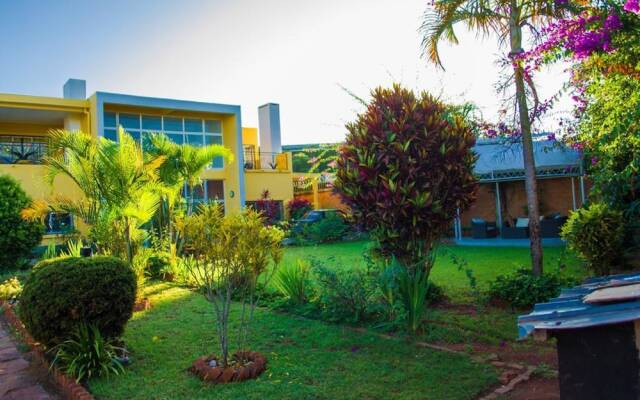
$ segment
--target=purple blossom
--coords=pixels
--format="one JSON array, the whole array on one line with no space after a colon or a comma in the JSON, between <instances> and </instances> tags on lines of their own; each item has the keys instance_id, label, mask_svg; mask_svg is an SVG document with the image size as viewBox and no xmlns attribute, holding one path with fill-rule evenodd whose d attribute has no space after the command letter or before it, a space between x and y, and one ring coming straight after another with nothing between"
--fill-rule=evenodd
<instances>
[{"instance_id":1,"label":"purple blossom","mask_svg":"<svg viewBox=\"0 0 640 400\"><path fill-rule=\"evenodd\" d=\"M547 139L550 141L556 141L556 137L555 133L550 133L552 134L547 135Z\"/></svg>"},{"instance_id":2,"label":"purple blossom","mask_svg":"<svg viewBox=\"0 0 640 400\"><path fill-rule=\"evenodd\" d=\"M624 5L623 8L625 11L637 14L640 14L640 4L639 0L627 0Z\"/></svg>"}]
</instances>

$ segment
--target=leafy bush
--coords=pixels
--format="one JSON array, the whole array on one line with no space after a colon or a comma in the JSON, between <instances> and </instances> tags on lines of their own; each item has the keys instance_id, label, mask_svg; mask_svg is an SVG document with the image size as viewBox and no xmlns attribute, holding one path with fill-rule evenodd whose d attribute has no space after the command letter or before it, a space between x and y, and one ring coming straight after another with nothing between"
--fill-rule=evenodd
<instances>
[{"instance_id":1,"label":"leafy bush","mask_svg":"<svg viewBox=\"0 0 640 400\"><path fill-rule=\"evenodd\" d=\"M0 301L7 301L14 300L18 298L22 291L22 286L17 278L18 277L13 277L4 281L0 286Z\"/></svg>"},{"instance_id":2,"label":"leafy bush","mask_svg":"<svg viewBox=\"0 0 640 400\"><path fill-rule=\"evenodd\" d=\"M287 209L289 216L289 218L295 220L300 219L309 211L313 209L312 204L308 200L301 198L294 198L287 203Z\"/></svg>"},{"instance_id":3,"label":"leafy bush","mask_svg":"<svg viewBox=\"0 0 640 400\"><path fill-rule=\"evenodd\" d=\"M302 304L306 302L308 298L309 282L309 274L310 270L309 265L299 259L296 264L287 265L280 268L277 272L274 278L274 284L281 294L291 301L296 304Z\"/></svg>"},{"instance_id":4,"label":"leafy bush","mask_svg":"<svg viewBox=\"0 0 640 400\"><path fill-rule=\"evenodd\" d=\"M57 365L65 373L76 379L76 382L84 381L96 377L113 375L117 375L125 371L118 356L118 352L123 353L123 350L115 346L106 338L100 333L100 329L93 325L89 325L81 323L72 333L70 338L51 349L55 356L52 365Z\"/></svg>"},{"instance_id":5,"label":"leafy bush","mask_svg":"<svg viewBox=\"0 0 640 400\"><path fill-rule=\"evenodd\" d=\"M148 272L151 277L155 279L167 279L171 274L171 279L173 274L171 259L171 255L167 252L156 252L148 258Z\"/></svg>"},{"instance_id":6,"label":"leafy bush","mask_svg":"<svg viewBox=\"0 0 640 400\"><path fill-rule=\"evenodd\" d=\"M337 160L338 168L334 185L344 202L351 210L355 222L370 231L382 255L390 259L393 255L402 265L414 265L427 256L437 241L449 228L458 211L465 211L475 199L477 181L473 172L476 156L473 150L476 138L467 123L448 106L425 92L418 96L397 84L390 89L378 88L372 92L372 99L364 113L358 115L355 122L347 124L348 133Z\"/></svg>"},{"instance_id":7,"label":"leafy bush","mask_svg":"<svg viewBox=\"0 0 640 400\"><path fill-rule=\"evenodd\" d=\"M0 270L16 268L24 264L30 256L32 251L40 242L44 231L44 227L42 223L38 221L27 221L22 218L21 212L31 204L31 200L21 187L18 182L8 175L0 175Z\"/></svg>"},{"instance_id":8,"label":"leafy bush","mask_svg":"<svg viewBox=\"0 0 640 400\"><path fill-rule=\"evenodd\" d=\"M585 208L581 208L571 213L561 232L563 238L568 242L568 246L587 262L590 269L598 275L606 275L610 273L611 268L620 257L623 249L624 229L624 220L621 212L612 209L605 204L595 203Z\"/></svg>"},{"instance_id":9,"label":"leafy bush","mask_svg":"<svg viewBox=\"0 0 640 400\"><path fill-rule=\"evenodd\" d=\"M540 276L535 276L530 269L522 267L512 273L498 276L490 285L488 293L490 300L500 302L504 302L515 308L524 308L529 307L537 303L545 302L559 294L562 286L571 284L556 274L548 272Z\"/></svg>"},{"instance_id":10,"label":"leafy bush","mask_svg":"<svg viewBox=\"0 0 640 400\"><path fill-rule=\"evenodd\" d=\"M78 324L82 322L95 325L106 338L114 338L122 335L126 322L130 319L136 296L136 278L133 270L118 258L102 256L87 258L61 258L43 261L36 265L24 285L24 289L20 299L20 316L26 327L35 339L49 346L58 344L68 339Z\"/></svg>"},{"instance_id":11,"label":"leafy bush","mask_svg":"<svg viewBox=\"0 0 640 400\"><path fill-rule=\"evenodd\" d=\"M314 244L335 242L342 240L349 230L349 227L342 216L337 212L335 213L328 213L325 218L313 223L306 224L303 229L302 233L303 241L310 242Z\"/></svg>"},{"instance_id":12,"label":"leafy bush","mask_svg":"<svg viewBox=\"0 0 640 400\"><path fill-rule=\"evenodd\" d=\"M318 301L322 310L322 315L324 319L334 322L344 321L354 323L363 321L371 316L372 307L376 301L377 288L375 283L365 271L360 269L341 269L337 270L328 267L316 260L312 260L313 271L317 279L318 287Z\"/></svg>"}]
</instances>

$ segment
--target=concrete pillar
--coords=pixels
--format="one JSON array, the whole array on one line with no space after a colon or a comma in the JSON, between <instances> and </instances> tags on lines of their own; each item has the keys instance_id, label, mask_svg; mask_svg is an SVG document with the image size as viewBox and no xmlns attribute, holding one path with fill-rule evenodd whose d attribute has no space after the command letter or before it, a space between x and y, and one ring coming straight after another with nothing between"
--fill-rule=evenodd
<instances>
[{"instance_id":1,"label":"concrete pillar","mask_svg":"<svg viewBox=\"0 0 640 400\"><path fill-rule=\"evenodd\" d=\"M258 111L259 127L259 139L260 153L263 154L260 158L260 166L264 169L271 169L270 164L276 163L273 153L282 153L281 140L281 133L280 122L279 105L274 103L268 103L259 107Z\"/></svg>"}]
</instances>

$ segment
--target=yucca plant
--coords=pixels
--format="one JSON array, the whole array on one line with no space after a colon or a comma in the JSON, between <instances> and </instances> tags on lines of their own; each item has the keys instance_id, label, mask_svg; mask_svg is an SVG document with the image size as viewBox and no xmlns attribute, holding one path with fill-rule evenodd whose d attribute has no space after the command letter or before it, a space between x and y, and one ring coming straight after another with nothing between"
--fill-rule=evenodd
<instances>
[{"instance_id":1,"label":"yucca plant","mask_svg":"<svg viewBox=\"0 0 640 400\"><path fill-rule=\"evenodd\" d=\"M303 304L307 301L308 295L309 276L310 268L308 264L301 260L297 260L297 264L289 264L280 268L274 278L274 283L279 292L285 296L288 299L296 304Z\"/></svg>"},{"instance_id":2,"label":"yucca plant","mask_svg":"<svg viewBox=\"0 0 640 400\"><path fill-rule=\"evenodd\" d=\"M58 253L57 248L55 243L51 242L47 245L47 247L41 257L41 260L46 260L51 259L57 257Z\"/></svg>"},{"instance_id":3,"label":"yucca plant","mask_svg":"<svg viewBox=\"0 0 640 400\"><path fill-rule=\"evenodd\" d=\"M124 353L123 349L115 346L108 340L102 336L98 328L94 325L80 324L70 338L62 343L52 348L50 351L55 354L52 366L56 365L65 373L76 379L76 382L85 381L94 377L117 375L125 371L118 356L118 352Z\"/></svg>"}]
</instances>

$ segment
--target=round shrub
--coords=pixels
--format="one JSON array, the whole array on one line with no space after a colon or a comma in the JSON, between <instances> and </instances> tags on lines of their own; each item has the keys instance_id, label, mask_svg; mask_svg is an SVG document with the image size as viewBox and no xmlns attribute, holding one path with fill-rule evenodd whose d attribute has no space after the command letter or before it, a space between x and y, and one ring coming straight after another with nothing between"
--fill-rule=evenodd
<instances>
[{"instance_id":1,"label":"round shrub","mask_svg":"<svg viewBox=\"0 0 640 400\"><path fill-rule=\"evenodd\" d=\"M585 208L581 208L571 213L561 232L562 236L568 243L568 247L587 262L589 268L597 275L606 275L610 273L612 267L620 257L623 249L624 231L624 222L622 213L612 209L605 204L595 203Z\"/></svg>"},{"instance_id":2,"label":"round shrub","mask_svg":"<svg viewBox=\"0 0 640 400\"><path fill-rule=\"evenodd\" d=\"M488 295L490 300L499 303L505 303L514 308L520 309L529 307L537 303L547 302L550 299L559 295L560 291L563 286L569 286L575 283L561 278L558 274L552 273L546 273L540 276L534 275L530 269L522 267L512 273L498 276L490 285Z\"/></svg>"},{"instance_id":3,"label":"round shrub","mask_svg":"<svg viewBox=\"0 0 640 400\"><path fill-rule=\"evenodd\" d=\"M34 247L40 243L44 229L40 222L26 221L20 215L22 210L30 205L31 200L21 187L18 182L8 175L0 175L0 222L0 267L0 271L17 267L24 263L29 258Z\"/></svg>"},{"instance_id":4,"label":"round shrub","mask_svg":"<svg viewBox=\"0 0 640 400\"><path fill-rule=\"evenodd\" d=\"M26 281L20 300L20 316L26 327L35 339L49 346L58 344L69 338L80 323L95 325L106 338L115 338L122 334L126 323L131 317L136 295L136 278L133 270L118 258L102 256L87 258L72 257L49 260L36 266Z\"/></svg>"}]
</instances>

